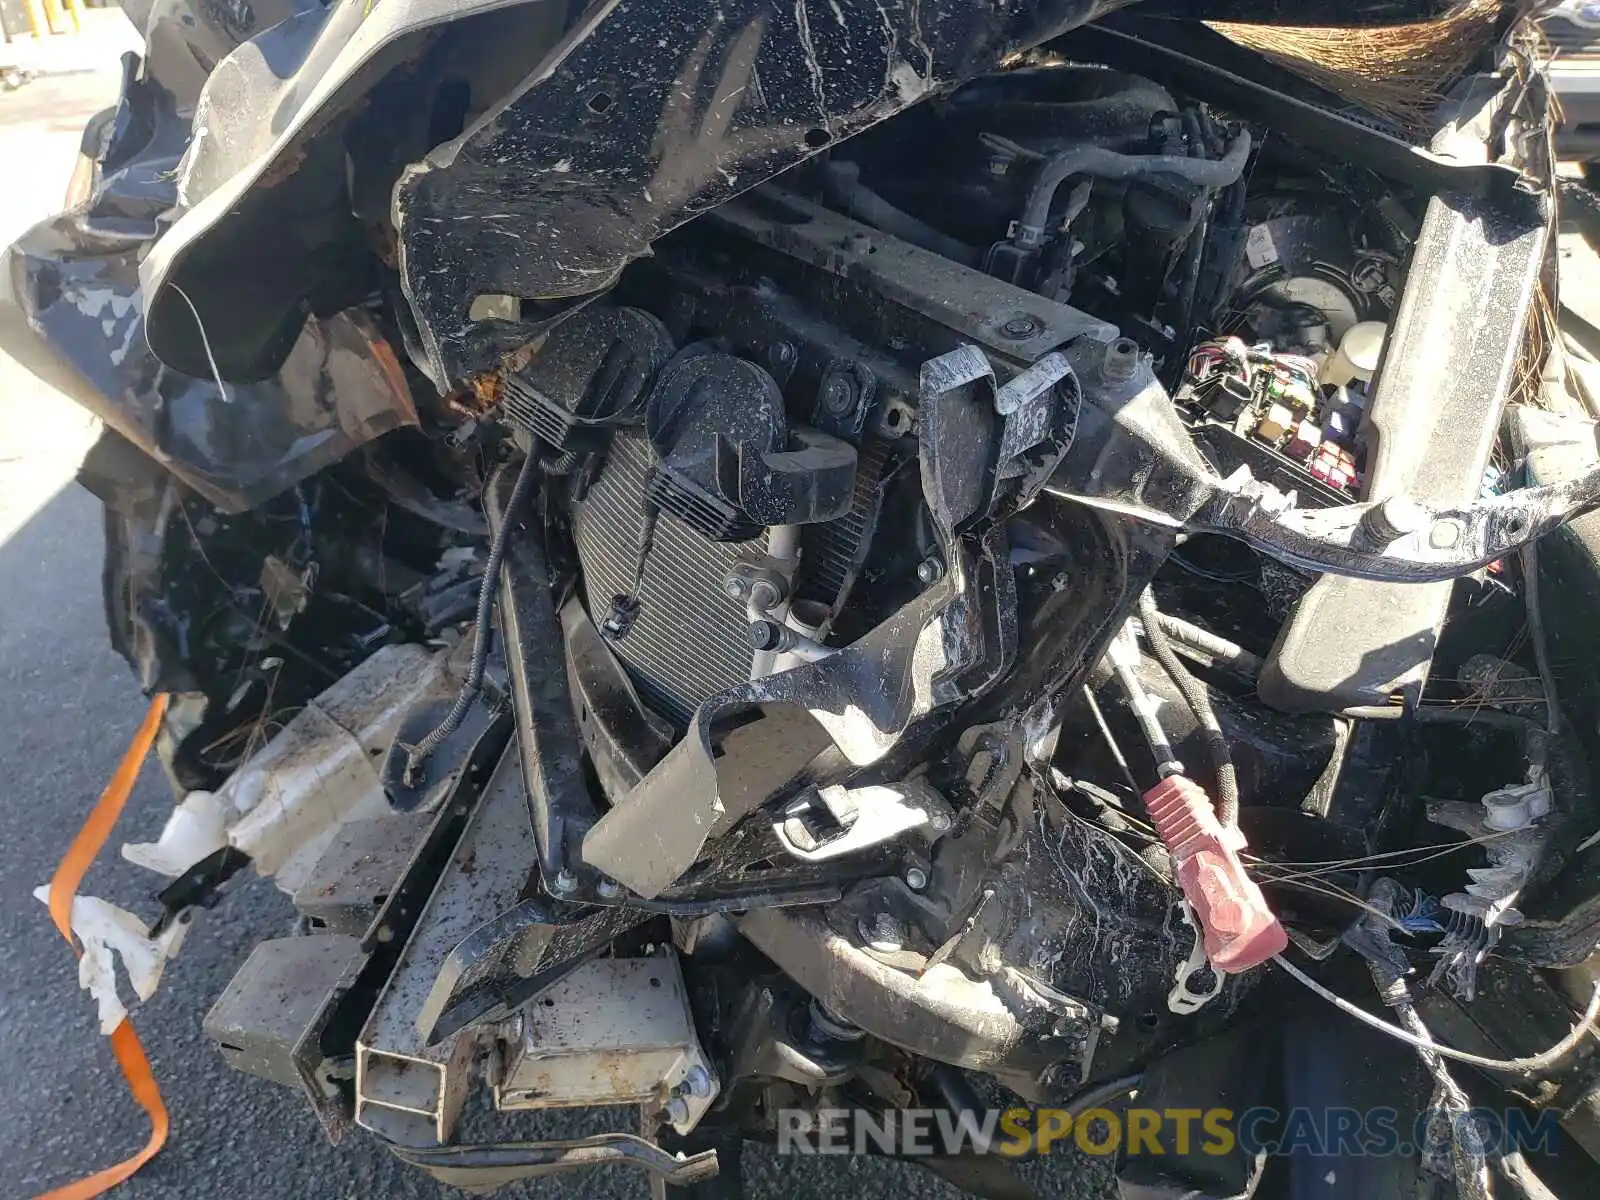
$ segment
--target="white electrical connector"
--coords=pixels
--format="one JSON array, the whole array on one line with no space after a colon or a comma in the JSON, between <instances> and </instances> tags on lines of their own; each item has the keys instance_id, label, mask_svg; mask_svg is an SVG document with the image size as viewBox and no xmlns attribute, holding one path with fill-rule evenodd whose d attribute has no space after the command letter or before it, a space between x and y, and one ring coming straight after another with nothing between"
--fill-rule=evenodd
<instances>
[{"instance_id":1,"label":"white electrical connector","mask_svg":"<svg viewBox=\"0 0 1600 1200\"><path fill-rule=\"evenodd\" d=\"M1498 831L1513 831L1527 827L1549 813L1553 799L1547 778L1541 775L1529 783L1504 787L1486 794L1480 799L1486 811L1484 823L1488 828Z\"/></svg>"}]
</instances>

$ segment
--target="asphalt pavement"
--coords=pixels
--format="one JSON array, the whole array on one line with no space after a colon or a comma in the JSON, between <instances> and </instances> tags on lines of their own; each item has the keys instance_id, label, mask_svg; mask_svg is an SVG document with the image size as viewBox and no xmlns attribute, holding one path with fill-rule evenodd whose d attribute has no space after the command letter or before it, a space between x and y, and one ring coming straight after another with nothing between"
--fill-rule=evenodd
<instances>
[{"instance_id":1,"label":"asphalt pavement","mask_svg":"<svg viewBox=\"0 0 1600 1200\"><path fill-rule=\"evenodd\" d=\"M144 1116L127 1095L108 1048L96 1030L93 1003L77 986L74 961L31 892L44 883L113 769L142 714L144 702L128 669L107 645L100 595L102 543L98 502L70 481L95 427L81 412L0 354L0 1148L0 1200L30 1197L128 1156L145 1142ZM154 999L133 1012L173 1119L168 1146L115 1196L154 1199L245 1195L253 1200L365 1200L453 1194L400 1163L363 1134L330 1147L300 1096L230 1070L199 1030L203 1015L257 940L286 933L293 917L286 899L266 882L252 879L198 922ZM115 34L84 63L59 53L41 76L0 97L0 237L5 242L59 206L85 119L112 101L117 83ZM753 1198L957 1197L958 1192L914 1167L874 1160L782 1158L756 1149L746 1156L744 1178ZM115 855L121 842L154 840L173 799L158 769L147 766L107 850L83 889L151 916L155 878ZM507 1188L496 1195L602 1198L647 1195L640 1177L615 1171ZM571 1136L582 1122L572 1114L532 1120L523 1137ZM1099 1193L1063 1160L1049 1190L1065 1197Z\"/></svg>"}]
</instances>

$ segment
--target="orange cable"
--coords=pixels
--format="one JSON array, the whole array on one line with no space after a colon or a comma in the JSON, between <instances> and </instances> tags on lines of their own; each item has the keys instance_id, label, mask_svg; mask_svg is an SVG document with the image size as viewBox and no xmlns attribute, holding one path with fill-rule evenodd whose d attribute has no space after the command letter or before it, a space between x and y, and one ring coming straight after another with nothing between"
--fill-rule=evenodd
<instances>
[{"instance_id":1,"label":"orange cable","mask_svg":"<svg viewBox=\"0 0 1600 1200\"><path fill-rule=\"evenodd\" d=\"M168 695L159 692L152 698L143 721L100 798L66 852L50 883L49 911L58 930L77 955L81 954L71 931L71 909L80 884L117 823L160 726L167 705ZM35 1200L91 1200L132 1176L164 1146L170 1127L169 1117L146 1054L129 1020L125 1018L110 1035L110 1044L133 1097L149 1116L151 1131L147 1144L129 1159L39 1196Z\"/></svg>"}]
</instances>

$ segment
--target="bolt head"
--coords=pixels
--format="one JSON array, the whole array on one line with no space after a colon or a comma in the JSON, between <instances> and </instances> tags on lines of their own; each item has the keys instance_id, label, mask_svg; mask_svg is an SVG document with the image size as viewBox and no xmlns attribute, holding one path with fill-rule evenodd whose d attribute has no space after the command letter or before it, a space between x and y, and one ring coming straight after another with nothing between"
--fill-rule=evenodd
<instances>
[{"instance_id":1,"label":"bolt head","mask_svg":"<svg viewBox=\"0 0 1600 1200\"><path fill-rule=\"evenodd\" d=\"M605 898L612 899L619 897L623 890L620 884L610 879L602 879L599 883L597 889L599 895Z\"/></svg>"},{"instance_id":2,"label":"bolt head","mask_svg":"<svg viewBox=\"0 0 1600 1200\"><path fill-rule=\"evenodd\" d=\"M821 385L821 402L826 411L836 416L847 416L853 412L858 402L858 392L853 380L841 373L833 373Z\"/></svg>"},{"instance_id":3,"label":"bolt head","mask_svg":"<svg viewBox=\"0 0 1600 1200\"><path fill-rule=\"evenodd\" d=\"M1435 549L1449 549L1453 547L1459 542L1462 532L1461 524L1453 519L1446 519L1435 522L1430 532L1428 540L1431 547Z\"/></svg>"},{"instance_id":4,"label":"bolt head","mask_svg":"<svg viewBox=\"0 0 1600 1200\"><path fill-rule=\"evenodd\" d=\"M576 876L570 869L562 868L558 873L553 883L554 890L563 893L570 893L576 890L578 886L578 880Z\"/></svg>"},{"instance_id":5,"label":"bolt head","mask_svg":"<svg viewBox=\"0 0 1600 1200\"><path fill-rule=\"evenodd\" d=\"M1043 323L1033 315L1022 314L1009 319L1000 326L1001 335L1012 340L1023 340L1036 335L1042 331Z\"/></svg>"},{"instance_id":6,"label":"bolt head","mask_svg":"<svg viewBox=\"0 0 1600 1200\"><path fill-rule=\"evenodd\" d=\"M777 622L770 620L757 620L747 625L747 636L749 644L753 650L765 652L779 649L783 643L783 629Z\"/></svg>"},{"instance_id":7,"label":"bolt head","mask_svg":"<svg viewBox=\"0 0 1600 1200\"><path fill-rule=\"evenodd\" d=\"M685 1074L683 1082L688 1094L698 1098L705 1098L711 1096L712 1082L709 1072L702 1066L695 1065Z\"/></svg>"},{"instance_id":8,"label":"bolt head","mask_svg":"<svg viewBox=\"0 0 1600 1200\"><path fill-rule=\"evenodd\" d=\"M930 824L931 828L938 832L942 833L948 831L951 825L950 817L943 813L934 813L930 820Z\"/></svg>"},{"instance_id":9,"label":"bolt head","mask_svg":"<svg viewBox=\"0 0 1600 1200\"><path fill-rule=\"evenodd\" d=\"M724 581L723 588L725 595L731 599L741 599L745 596L746 590L744 581L736 577L731 577Z\"/></svg>"},{"instance_id":10,"label":"bolt head","mask_svg":"<svg viewBox=\"0 0 1600 1200\"><path fill-rule=\"evenodd\" d=\"M925 585L930 585L938 580L942 573L942 567L938 560L931 557L920 562L916 571L918 580Z\"/></svg>"},{"instance_id":11,"label":"bolt head","mask_svg":"<svg viewBox=\"0 0 1600 1200\"><path fill-rule=\"evenodd\" d=\"M914 891L920 892L927 886L928 880L926 872L916 866L907 870L905 874L905 882L908 888Z\"/></svg>"},{"instance_id":12,"label":"bolt head","mask_svg":"<svg viewBox=\"0 0 1600 1200\"><path fill-rule=\"evenodd\" d=\"M665 1105L663 1111L665 1117L668 1122L674 1124L682 1124L688 1121L690 1114L689 1104L681 1097L673 1097Z\"/></svg>"}]
</instances>

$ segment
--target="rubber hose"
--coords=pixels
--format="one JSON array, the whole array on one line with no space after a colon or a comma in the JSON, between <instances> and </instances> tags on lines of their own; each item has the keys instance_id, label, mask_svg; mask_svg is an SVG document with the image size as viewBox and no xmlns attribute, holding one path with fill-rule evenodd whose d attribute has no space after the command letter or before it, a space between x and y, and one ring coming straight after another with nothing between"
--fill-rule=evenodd
<instances>
[{"instance_id":1,"label":"rubber hose","mask_svg":"<svg viewBox=\"0 0 1600 1200\"><path fill-rule=\"evenodd\" d=\"M460 727L481 691L490 645L490 618L514 515L526 500L536 473L538 443L536 439L525 456L506 506L501 525L493 540L480 585L477 605L473 651L467 675L450 710L441 722L408 750L403 774L408 787L416 787L418 774L430 756Z\"/></svg>"},{"instance_id":2,"label":"rubber hose","mask_svg":"<svg viewBox=\"0 0 1600 1200\"><path fill-rule=\"evenodd\" d=\"M1124 180L1151 173L1170 173L1209 188L1220 188L1232 185L1242 177L1253 144L1249 132L1241 129L1220 160L1190 158L1185 155L1128 155L1090 145L1074 146L1051 157L1044 162L1026 200L1017 235L1018 244L1035 245L1042 240L1055 196L1062 182L1074 174L1087 174L1102 178Z\"/></svg>"},{"instance_id":3,"label":"rubber hose","mask_svg":"<svg viewBox=\"0 0 1600 1200\"><path fill-rule=\"evenodd\" d=\"M1163 613L1159 619L1161 630L1171 639L1205 653L1220 663L1250 678L1258 678L1263 668L1263 659L1235 643L1188 621Z\"/></svg>"},{"instance_id":4,"label":"rubber hose","mask_svg":"<svg viewBox=\"0 0 1600 1200\"><path fill-rule=\"evenodd\" d=\"M1189 672L1176 653L1162 624L1162 615L1156 605L1153 593L1147 588L1139 598L1139 612L1151 650L1182 696L1202 728L1207 749L1216 777L1217 788L1216 809L1219 821L1226 827L1236 827L1239 819L1239 796L1236 771L1227 743L1204 685Z\"/></svg>"},{"instance_id":5,"label":"rubber hose","mask_svg":"<svg viewBox=\"0 0 1600 1200\"><path fill-rule=\"evenodd\" d=\"M845 160L827 162L824 168L824 186L829 199L851 217L919 247L967 266L975 266L980 256L975 248L938 230L894 205L859 181L859 164Z\"/></svg>"}]
</instances>

